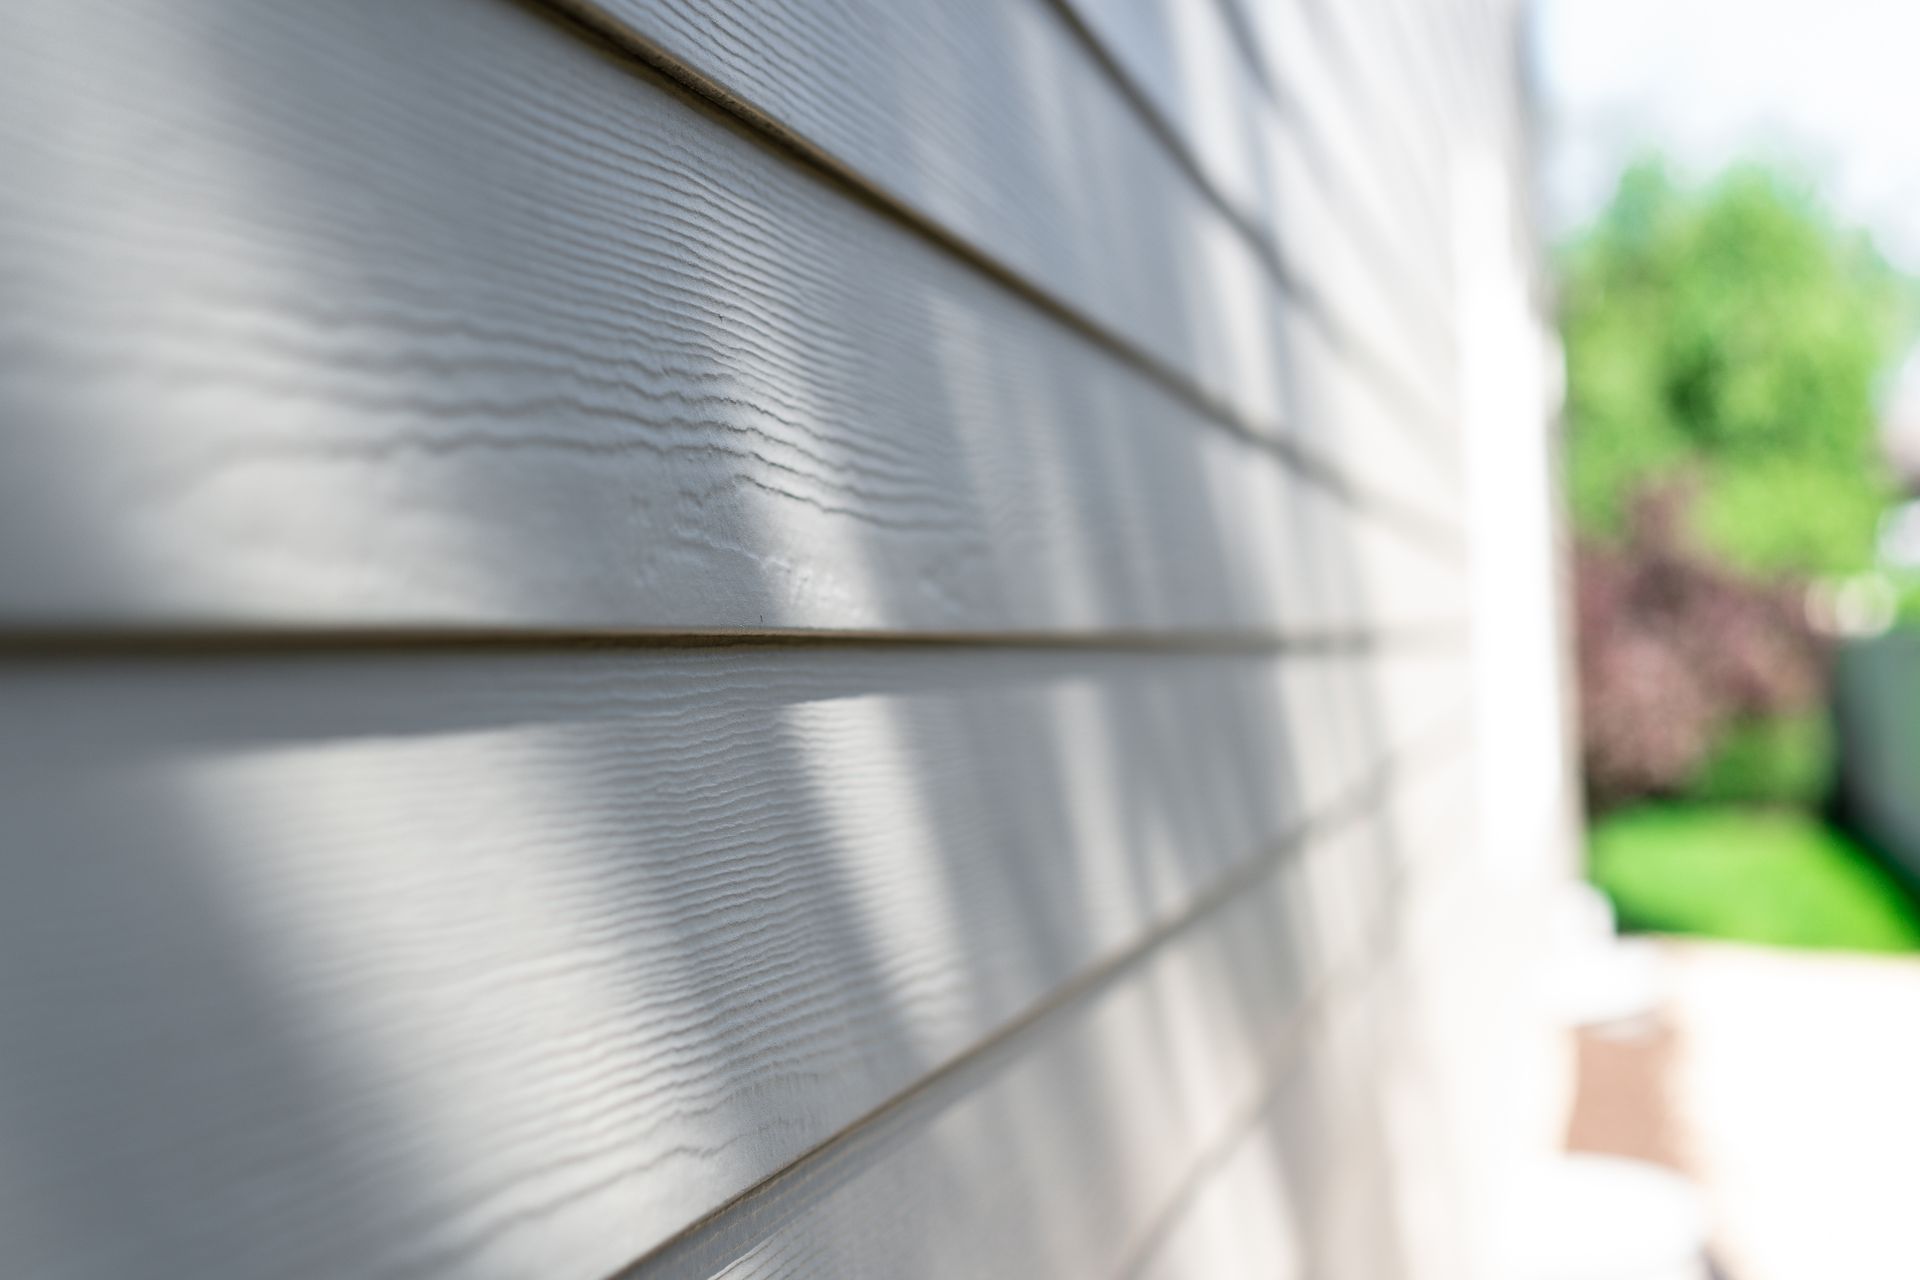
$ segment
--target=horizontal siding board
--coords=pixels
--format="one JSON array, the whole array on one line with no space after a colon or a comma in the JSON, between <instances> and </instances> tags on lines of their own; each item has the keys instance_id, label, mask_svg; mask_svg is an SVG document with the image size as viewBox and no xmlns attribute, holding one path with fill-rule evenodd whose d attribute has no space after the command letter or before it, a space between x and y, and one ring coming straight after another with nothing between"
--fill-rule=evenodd
<instances>
[{"instance_id":1,"label":"horizontal siding board","mask_svg":"<svg viewBox=\"0 0 1920 1280\"><path fill-rule=\"evenodd\" d=\"M1370 580L1348 563L1367 516L936 245L536 13L487 3L230 7L148 1L34 9L0 48L0 152L0 272L17 322L0 334L0 612L11 624L833 629L932 631L1279 630L1419 621L1401 602L1458 594L1458 564L1438 556L1413 579ZM1393 429L1390 412L1316 351L1297 383L1314 442L1354 460ZM1364 476L1449 508L1399 443L1366 454ZM1274 366L1264 339L1248 360Z\"/></svg>"},{"instance_id":2,"label":"horizontal siding board","mask_svg":"<svg viewBox=\"0 0 1920 1280\"><path fill-rule=\"evenodd\" d=\"M1310 0L1302 5L1313 39L1312 54L1342 86L1354 117L1365 122L1364 142L1375 165L1399 183L1409 210L1430 235L1444 241L1450 230L1447 166L1451 158L1445 145L1446 116L1420 101L1422 89L1418 67L1396 48L1395 24L1383 21L1385 6L1373 6L1375 14L1355 15L1351 6L1329 5Z\"/></svg>"},{"instance_id":3,"label":"horizontal siding board","mask_svg":"<svg viewBox=\"0 0 1920 1280\"><path fill-rule=\"evenodd\" d=\"M1386 1065L1378 1037L1391 1015L1381 997L1381 974L1375 972L1367 988L1350 996L1351 1004L1313 1029L1318 1033L1296 1054L1248 1128L1228 1147L1225 1164L1200 1187L1173 1228L1129 1275L1150 1278L1305 1280L1310 1277L1420 1277L1448 1274L1446 1260L1409 1254L1396 1198L1401 1182L1427 1179L1419 1189L1432 1197L1449 1198L1445 1169L1421 1168L1393 1149L1380 1107Z\"/></svg>"},{"instance_id":4,"label":"horizontal siding board","mask_svg":"<svg viewBox=\"0 0 1920 1280\"><path fill-rule=\"evenodd\" d=\"M1286 115L1342 175L1340 204L1347 216L1362 221L1417 287L1426 272L1441 291L1437 314L1444 323L1454 319L1447 293L1451 247L1445 194L1423 185L1404 157L1396 153L1381 114L1386 108L1362 89L1331 19L1318 0L1279 0L1273 4L1229 0L1241 19L1236 25L1252 59L1277 94Z\"/></svg>"},{"instance_id":5,"label":"horizontal siding board","mask_svg":"<svg viewBox=\"0 0 1920 1280\"><path fill-rule=\"evenodd\" d=\"M1353 427L1388 429L1404 408L1387 383L1360 377L1325 359L1330 351L1330 340L1318 330L1302 326L1295 333L1295 349L1300 353L1292 392L1298 408L1302 434L1312 447L1323 447L1356 468L1396 469L1396 455L1369 452L1361 443L1370 433ZM1464 540L1453 533L1449 521L1430 521L1420 507L1394 511L1396 516L1404 516L1402 527L1412 524L1431 530L1429 546L1464 548ZM1464 498L1457 493L1450 496L1449 507L1457 513L1465 508Z\"/></svg>"},{"instance_id":6,"label":"horizontal siding board","mask_svg":"<svg viewBox=\"0 0 1920 1280\"><path fill-rule=\"evenodd\" d=\"M1302 1144L1276 1140L1274 1120L1264 1107L1218 1158L1218 1167L1205 1169L1205 1181L1187 1189L1189 1198L1176 1206L1179 1212L1147 1251L1122 1273L1135 1280L1182 1280L1201 1277L1218 1280L1307 1280L1305 1254L1314 1224L1301 1219L1294 1182L1304 1153ZM1305 1090L1305 1061L1294 1065L1274 1087Z\"/></svg>"},{"instance_id":7,"label":"horizontal siding board","mask_svg":"<svg viewBox=\"0 0 1920 1280\"><path fill-rule=\"evenodd\" d=\"M1433 429L1445 431L1452 401L1450 318L1439 289L1447 264L1433 255L1414 257L1399 251L1389 220L1350 170L1373 163L1367 152L1338 131L1316 132L1321 120L1343 104L1298 101L1302 95L1330 85L1323 77L1290 78L1274 91L1261 84L1221 0L1063 0L1167 126L1198 169L1321 307L1330 311L1358 349L1371 350L1373 375L1393 379L1411 390L1412 418L1433 417Z\"/></svg>"},{"instance_id":8,"label":"horizontal siding board","mask_svg":"<svg viewBox=\"0 0 1920 1280\"><path fill-rule=\"evenodd\" d=\"M1319 323L1287 292L1254 238L1193 181L1180 159L1139 115L1050 3L1016 0L956 5L937 0L851 0L827 10L788 0L773 5L740 0L557 0L565 7L612 28L715 93L801 142L1183 377L1255 431L1284 436L1297 429L1287 391L1293 326ZM1357 441L1364 456L1420 448L1421 437L1446 430L1444 393L1424 352L1395 350L1387 332L1356 323L1343 328L1333 355L1353 377L1385 364L1429 393L1386 431ZM1435 496L1455 480L1452 468L1426 461L1419 484L1399 496L1444 511ZM1361 463L1354 478L1385 486L1390 480Z\"/></svg>"},{"instance_id":9,"label":"horizontal siding board","mask_svg":"<svg viewBox=\"0 0 1920 1280\"><path fill-rule=\"evenodd\" d=\"M1040 1023L969 1071L938 1081L874 1126L789 1172L630 1277L657 1275L723 1275L741 1280L797 1276L1119 1275L1149 1258L1156 1223L1213 1150L1229 1150L1252 1118L1265 1110L1287 1063L1306 1060L1313 1076L1305 1088L1289 1084L1306 1119L1335 1132L1300 1135L1297 1178L1319 1182L1313 1208L1341 1219L1307 1223L1310 1234L1342 1229L1390 1189L1383 1151L1358 1152L1368 1064L1354 1021L1369 1015L1383 959L1391 951L1391 884L1383 878L1381 838L1365 826L1334 830L1113 979ZM1317 1253L1356 1260L1343 1239L1310 1242ZM1396 1271L1363 1267L1311 1273L1390 1278Z\"/></svg>"},{"instance_id":10,"label":"horizontal siding board","mask_svg":"<svg viewBox=\"0 0 1920 1280\"><path fill-rule=\"evenodd\" d=\"M1453 895L1444 937L1414 921L1429 916L1430 889L1447 882L1480 885L1472 858L1474 831L1471 752L1456 752L1402 778L1373 830L1376 877L1361 895L1390 886L1387 942L1372 954L1365 1008L1290 1057L1240 1129L1209 1148L1123 1272L1147 1280L1189 1277L1300 1280L1325 1276L1470 1276L1466 1199L1459 1152L1447 1144L1475 1141L1441 1099L1429 1035L1439 1035L1462 1062L1488 1062L1492 1042L1462 1038L1485 992L1499 988L1487 973L1471 974L1470 990L1460 990L1461 959L1485 948L1475 935L1487 921L1469 893ZM1467 1003L1430 1022L1437 1004L1429 989L1443 983ZM1525 956L1508 950L1501 963L1524 968ZM1330 881L1321 887L1325 904L1338 900Z\"/></svg>"},{"instance_id":11,"label":"horizontal siding board","mask_svg":"<svg viewBox=\"0 0 1920 1280\"><path fill-rule=\"evenodd\" d=\"M6 1274L421 1277L520 1273L597 1280L662 1242L1204 903L1217 886L1277 858L1306 816L1353 803L1398 745L1444 727L1460 701L1460 657L1412 653L1401 685L1381 682L1395 657L774 648L17 662L0 674L0 763L10 781L8 855L0 864L0 1268ZM1299 928L1329 953L1348 927L1330 905Z\"/></svg>"},{"instance_id":12,"label":"horizontal siding board","mask_svg":"<svg viewBox=\"0 0 1920 1280\"><path fill-rule=\"evenodd\" d=\"M1448 0L1438 3L1421 0L1413 4L1397 2L1384 6L1382 15L1396 43L1394 62L1419 82L1421 118L1431 123L1456 124L1474 119L1473 83L1494 68L1481 63L1487 53L1498 50L1503 42L1491 32L1475 33L1469 6ZM1481 36L1494 36L1483 42Z\"/></svg>"}]
</instances>

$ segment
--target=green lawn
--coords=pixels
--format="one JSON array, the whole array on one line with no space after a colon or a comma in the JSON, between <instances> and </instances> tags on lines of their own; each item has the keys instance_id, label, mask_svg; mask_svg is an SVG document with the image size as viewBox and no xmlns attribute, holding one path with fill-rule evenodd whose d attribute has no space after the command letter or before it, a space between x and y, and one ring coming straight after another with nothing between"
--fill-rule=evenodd
<instances>
[{"instance_id":1,"label":"green lawn","mask_svg":"<svg viewBox=\"0 0 1920 1280\"><path fill-rule=\"evenodd\" d=\"M1612 900L1623 928L1787 946L1887 952L1920 950L1920 909L1905 889L1865 852L1814 817L1800 812L1709 806L1647 806L1612 815L1599 822L1589 835L1589 875Z\"/></svg>"}]
</instances>

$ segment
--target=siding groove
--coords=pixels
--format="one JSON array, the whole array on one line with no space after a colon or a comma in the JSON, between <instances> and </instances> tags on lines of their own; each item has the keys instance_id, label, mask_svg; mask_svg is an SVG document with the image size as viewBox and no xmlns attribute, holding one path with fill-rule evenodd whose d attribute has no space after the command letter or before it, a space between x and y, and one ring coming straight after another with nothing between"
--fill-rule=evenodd
<instances>
[{"instance_id":1,"label":"siding groove","mask_svg":"<svg viewBox=\"0 0 1920 1280\"><path fill-rule=\"evenodd\" d=\"M1185 655L1292 656L1466 652L1469 628L1465 617L1421 624L1363 630L1275 632L1252 631L954 632L842 631L820 629L582 630L387 629L338 627L232 629L194 628L65 631L22 626L0 631L0 661L65 663L132 658L163 660L294 654L396 654L415 651L452 656L469 652L508 650L534 654L573 651L642 653L659 650L978 650Z\"/></svg>"}]
</instances>

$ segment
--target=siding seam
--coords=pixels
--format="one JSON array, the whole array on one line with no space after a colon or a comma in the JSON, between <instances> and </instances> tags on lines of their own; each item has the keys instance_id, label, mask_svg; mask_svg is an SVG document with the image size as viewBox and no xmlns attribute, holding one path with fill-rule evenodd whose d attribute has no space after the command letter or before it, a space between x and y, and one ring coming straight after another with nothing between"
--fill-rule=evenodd
<instances>
[{"instance_id":1,"label":"siding seam","mask_svg":"<svg viewBox=\"0 0 1920 1280\"><path fill-rule=\"evenodd\" d=\"M1469 643L1469 624L1462 618L1425 625L1324 632L1268 632L1264 631L944 632L721 628L676 630L618 629L400 628L313 626L209 627L96 629L19 626L0 631L0 661L72 661L132 658L177 659L258 654L393 653L451 654L479 650L554 651L873 648L944 650L1064 650L1082 652L1298 656L1461 651Z\"/></svg>"}]
</instances>

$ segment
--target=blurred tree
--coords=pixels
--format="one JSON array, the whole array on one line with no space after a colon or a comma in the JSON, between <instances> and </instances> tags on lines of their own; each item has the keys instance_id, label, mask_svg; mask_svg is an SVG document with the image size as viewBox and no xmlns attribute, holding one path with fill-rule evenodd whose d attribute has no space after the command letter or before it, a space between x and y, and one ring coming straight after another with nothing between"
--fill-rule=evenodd
<instances>
[{"instance_id":1,"label":"blurred tree","mask_svg":"<svg viewBox=\"0 0 1920 1280\"><path fill-rule=\"evenodd\" d=\"M1680 188L1656 159L1631 167L1599 223L1566 252L1562 272L1569 372L1570 492L1576 524L1586 538L1613 545L1623 539L1636 493L1682 476L1691 477L1690 533L1733 567L1770 574L1847 573L1870 565L1876 524L1893 486L1876 448L1875 382L1897 351L1908 325L1904 287L1862 234L1836 229L1808 189L1760 167L1737 167L1702 189Z\"/></svg>"},{"instance_id":2,"label":"blurred tree","mask_svg":"<svg viewBox=\"0 0 1920 1280\"><path fill-rule=\"evenodd\" d=\"M1581 698L1582 761L1589 805L1599 811L1657 795L1793 805L1817 800L1829 777L1831 745L1819 710L1826 681L1821 645L1807 624L1796 589L1736 575L1702 554L1678 526L1692 507L1686 485L1671 482L1642 489L1632 501L1621 546L1581 545L1576 563L1577 672Z\"/></svg>"}]
</instances>

